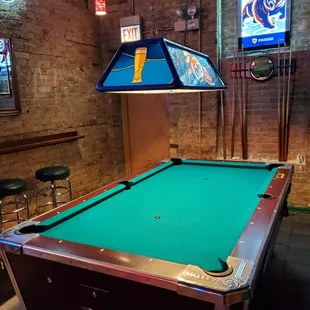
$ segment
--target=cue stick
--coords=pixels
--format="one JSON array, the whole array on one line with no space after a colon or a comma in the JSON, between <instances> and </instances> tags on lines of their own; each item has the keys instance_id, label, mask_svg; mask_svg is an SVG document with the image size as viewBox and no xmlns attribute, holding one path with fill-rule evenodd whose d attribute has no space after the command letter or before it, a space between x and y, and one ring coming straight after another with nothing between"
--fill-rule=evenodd
<instances>
[{"instance_id":1,"label":"cue stick","mask_svg":"<svg viewBox=\"0 0 310 310\"><path fill-rule=\"evenodd\" d=\"M242 99L243 117L243 126L244 144L244 150L245 160L247 157L247 121L246 104L245 87L246 69L245 55L243 45L242 46L242 54L243 70L242 89Z\"/></svg>"},{"instance_id":2,"label":"cue stick","mask_svg":"<svg viewBox=\"0 0 310 310\"><path fill-rule=\"evenodd\" d=\"M292 54L292 50L290 47L289 58L289 66L288 79L286 105L286 112L285 131L285 147L284 160L287 161L288 155L289 134L289 126L290 108L290 90L291 74L291 70Z\"/></svg>"},{"instance_id":3,"label":"cue stick","mask_svg":"<svg viewBox=\"0 0 310 310\"><path fill-rule=\"evenodd\" d=\"M281 137L281 80L280 82L281 74L280 67L281 63L280 54L280 40L278 43L278 160L281 161L282 159L282 155L281 142L282 144Z\"/></svg>"},{"instance_id":4,"label":"cue stick","mask_svg":"<svg viewBox=\"0 0 310 310\"><path fill-rule=\"evenodd\" d=\"M233 67L235 72L233 72L233 77L232 96L232 106L231 125L231 158L235 157L234 156L234 145L235 127L235 78L237 73L236 70L236 56L234 52L233 65Z\"/></svg>"},{"instance_id":5,"label":"cue stick","mask_svg":"<svg viewBox=\"0 0 310 310\"><path fill-rule=\"evenodd\" d=\"M284 161L285 149L285 125L284 127L285 121L285 116L286 112L285 107L285 102L286 104L285 98L286 84L285 86L286 80L286 43L284 43L284 52L283 69L283 83L282 105L282 129L281 127L282 143L281 145L282 151L281 150L282 156L282 161Z\"/></svg>"},{"instance_id":6,"label":"cue stick","mask_svg":"<svg viewBox=\"0 0 310 310\"><path fill-rule=\"evenodd\" d=\"M237 62L238 78L237 82L238 90L238 101L239 105L240 121L240 133L241 141L242 155L242 159L244 159L244 143L243 138L244 140L243 131L243 121L242 106L241 95L240 80L241 76L240 75L241 70L240 69L240 56L238 51L237 54Z\"/></svg>"},{"instance_id":7,"label":"cue stick","mask_svg":"<svg viewBox=\"0 0 310 310\"><path fill-rule=\"evenodd\" d=\"M224 104L224 95L222 90L221 92L221 99L220 97L221 103L221 110L222 126L222 135L223 151L223 158L226 159L226 145L225 128L225 121Z\"/></svg>"}]
</instances>

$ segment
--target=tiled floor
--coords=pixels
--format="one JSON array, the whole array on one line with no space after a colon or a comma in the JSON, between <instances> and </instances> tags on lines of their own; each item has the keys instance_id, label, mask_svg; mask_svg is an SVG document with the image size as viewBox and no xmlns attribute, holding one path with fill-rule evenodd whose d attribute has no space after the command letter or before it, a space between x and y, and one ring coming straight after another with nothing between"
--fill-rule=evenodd
<instances>
[{"instance_id":1,"label":"tiled floor","mask_svg":"<svg viewBox=\"0 0 310 310\"><path fill-rule=\"evenodd\" d=\"M249 310L310 310L310 214L295 214L283 219L283 221L275 248L276 256L271 259L266 272L261 279L256 291L254 299ZM4 305L0 307L1 310L19 310L18 301L16 297Z\"/></svg>"},{"instance_id":2,"label":"tiled floor","mask_svg":"<svg viewBox=\"0 0 310 310\"><path fill-rule=\"evenodd\" d=\"M301 310L310 310L310 215L306 214L296 214L284 219L280 231L276 244L275 249L276 256L271 260L256 292L254 301L251 306L251 310L280 310L284 309Z\"/></svg>"},{"instance_id":3,"label":"tiled floor","mask_svg":"<svg viewBox=\"0 0 310 310\"><path fill-rule=\"evenodd\" d=\"M1 310L20 310L22 309L18 301L17 297L14 297L11 299L3 305L1 306L0 307Z\"/></svg>"}]
</instances>

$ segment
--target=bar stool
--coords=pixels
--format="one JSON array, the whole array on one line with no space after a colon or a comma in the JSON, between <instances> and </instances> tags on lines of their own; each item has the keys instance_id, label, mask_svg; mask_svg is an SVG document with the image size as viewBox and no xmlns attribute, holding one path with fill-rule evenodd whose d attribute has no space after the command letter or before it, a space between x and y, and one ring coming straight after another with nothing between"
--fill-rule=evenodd
<instances>
[{"instance_id":1,"label":"bar stool","mask_svg":"<svg viewBox=\"0 0 310 310\"><path fill-rule=\"evenodd\" d=\"M70 169L65 166L50 166L39 169L35 172L35 176L37 180L37 185L38 189L36 203L36 211L38 215L40 208L50 205L54 208L58 207L59 205L67 202L72 200L72 194L71 183L69 179L70 173ZM40 197L49 197L53 200L40 204ZM56 198L66 194L69 194L69 199L60 201ZM56 185L56 181L64 181L68 184L65 186L61 185ZM44 187L42 189L41 184L44 183Z\"/></svg>"},{"instance_id":2,"label":"bar stool","mask_svg":"<svg viewBox=\"0 0 310 310\"><path fill-rule=\"evenodd\" d=\"M29 219L30 218L29 205L27 197L24 193L27 187L25 180L17 178L13 178L11 179L6 179L0 180L0 231L1 233L3 224L10 222L17 222L18 224ZM7 217L7 216L16 214L16 218L11 218L3 219L3 216ZM15 210L7 210L9 205L15 205ZM21 218L21 212L25 211L27 216L25 218ZM4 202L9 197L14 197L14 201L11 200Z\"/></svg>"}]
</instances>

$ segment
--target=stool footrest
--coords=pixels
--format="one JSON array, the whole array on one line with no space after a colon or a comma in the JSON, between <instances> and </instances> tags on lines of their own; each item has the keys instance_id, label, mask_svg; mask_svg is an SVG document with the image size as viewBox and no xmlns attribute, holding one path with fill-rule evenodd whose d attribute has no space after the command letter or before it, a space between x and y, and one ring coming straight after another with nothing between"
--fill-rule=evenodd
<instances>
[{"instance_id":1,"label":"stool footrest","mask_svg":"<svg viewBox=\"0 0 310 310\"><path fill-rule=\"evenodd\" d=\"M37 191L36 207L36 211L38 215L39 213L40 208L52 205L54 209L55 208L59 206L72 200L72 194L71 183L68 177L64 178L66 179L59 179L51 180L51 181L50 185L45 184L44 186L40 186L41 183L37 182L38 192ZM64 181L67 182L67 187L65 183L64 184L60 183L60 185L56 185L56 180ZM57 200L58 196L59 197L64 195L68 195L68 199L67 201L67 197L59 198L60 199L64 199L64 201L62 200ZM46 197L50 197L52 201L48 201L46 202L44 201ZM37 181L40 181L40 178L36 178L39 180ZM43 198L41 200L41 197L45 197Z\"/></svg>"},{"instance_id":2,"label":"stool footrest","mask_svg":"<svg viewBox=\"0 0 310 310\"><path fill-rule=\"evenodd\" d=\"M22 208L18 208L20 209L13 210L9 212L1 212L2 217L4 215L8 215L15 214L21 212L28 209L26 208L28 207L24 207Z\"/></svg>"},{"instance_id":3,"label":"stool footrest","mask_svg":"<svg viewBox=\"0 0 310 310\"><path fill-rule=\"evenodd\" d=\"M70 202L68 201L57 201L57 204L64 204Z\"/></svg>"},{"instance_id":4,"label":"stool footrest","mask_svg":"<svg viewBox=\"0 0 310 310\"><path fill-rule=\"evenodd\" d=\"M3 220L2 223L3 224L11 222L24 222L29 220L27 219L18 219L20 220L12 219L6 219L8 220Z\"/></svg>"},{"instance_id":5,"label":"stool footrest","mask_svg":"<svg viewBox=\"0 0 310 310\"><path fill-rule=\"evenodd\" d=\"M70 190L65 190L67 191L61 192L56 193L56 196L60 196L66 194L70 192Z\"/></svg>"},{"instance_id":6,"label":"stool footrest","mask_svg":"<svg viewBox=\"0 0 310 310\"><path fill-rule=\"evenodd\" d=\"M45 189L41 189L37 194L40 196L46 197L50 197L51 195L52 190L49 188L43 188ZM56 187L56 196L60 196L66 194L70 192L70 189L68 189L61 187L64 189L66 189L66 191L61 192L57 192L57 188L59 187Z\"/></svg>"},{"instance_id":7,"label":"stool footrest","mask_svg":"<svg viewBox=\"0 0 310 310\"><path fill-rule=\"evenodd\" d=\"M8 201L10 202L7 202L0 204L1 208L2 207L9 205L23 204L23 205L27 206L27 203L23 201L15 201L17 202L13 201Z\"/></svg>"},{"instance_id":8,"label":"stool footrest","mask_svg":"<svg viewBox=\"0 0 310 310\"><path fill-rule=\"evenodd\" d=\"M39 208L51 205L53 205L53 202L47 202L43 204L42 204L38 207L41 207Z\"/></svg>"},{"instance_id":9,"label":"stool footrest","mask_svg":"<svg viewBox=\"0 0 310 310\"><path fill-rule=\"evenodd\" d=\"M3 224L11 222L15 222L19 223L30 219L30 214L28 198L24 192L26 188L26 182L21 179L12 179L8 180L3 180L2 183L4 189L0 187L0 192L2 195L0 201L0 233L3 228ZM12 200L8 198L12 196ZM18 188L13 188L13 185ZM7 186L6 190L5 192L5 186ZM22 212L26 212L24 213L21 215Z\"/></svg>"}]
</instances>

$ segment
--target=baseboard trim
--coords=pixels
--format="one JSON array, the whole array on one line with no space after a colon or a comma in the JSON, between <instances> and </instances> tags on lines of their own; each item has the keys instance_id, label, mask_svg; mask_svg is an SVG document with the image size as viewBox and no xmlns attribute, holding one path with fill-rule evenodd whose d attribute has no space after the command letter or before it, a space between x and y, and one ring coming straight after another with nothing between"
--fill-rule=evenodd
<instances>
[{"instance_id":1,"label":"baseboard trim","mask_svg":"<svg viewBox=\"0 0 310 310\"><path fill-rule=\"evenodd\" d=\"M288 209L289 213L295 213L310 214L310 207L303 207L289 206Z\"/></svg>"}]
</instances>

